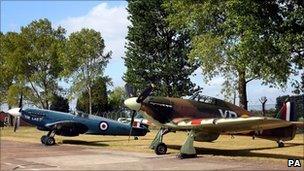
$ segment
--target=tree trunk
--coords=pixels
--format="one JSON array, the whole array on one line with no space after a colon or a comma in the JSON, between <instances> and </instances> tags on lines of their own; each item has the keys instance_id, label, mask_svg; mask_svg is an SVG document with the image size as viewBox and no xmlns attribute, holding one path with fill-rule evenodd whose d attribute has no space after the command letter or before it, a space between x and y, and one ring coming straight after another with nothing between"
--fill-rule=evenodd
<instances>
[{"instance_id":1,"label":"tree trunk","mask_svg":"<svg viewBox=\"0 0 304 171\"><path fill-rule=\"evenodd\" d=\"M92 112L92 100L91 89L89 86L88 90L89 100L89 113L91 116Z\"/></svg>"},{"instance_id":2,"label":"tree trunk","mask_svg":"<svg viewBox=\"0 0 304 171\"><path fill-rule=\"evenodd\" d=\"M247 97L246 84L245 71L240 71L238 72L239 74L238 86L239 102L239 106L247 110L248 106L247 108Z\"/></svg>"},{"instance_id":3,"label":"tree trunk","mask_svg":"<svg viewBox=\"0 0 304 171\"><path fill-rule=\"evenodd\" d=\"M266 101L265 103L262 103L262 113L264 117L266 114L265 105Z\"/></svg>"}]
</instances>

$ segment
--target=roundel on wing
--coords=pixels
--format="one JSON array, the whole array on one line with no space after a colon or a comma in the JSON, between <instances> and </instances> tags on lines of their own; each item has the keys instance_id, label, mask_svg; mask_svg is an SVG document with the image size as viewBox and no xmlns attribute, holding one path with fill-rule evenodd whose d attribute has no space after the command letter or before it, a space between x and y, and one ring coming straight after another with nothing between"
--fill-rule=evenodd
<instances>
[{"instance_id":1,"label":"roundel on wing","mask_svg":"<svg viewBox=\"0 0 304 171\"><path fill-rule=\"evenodd\" d=\"M102 123L101 121L99 126L102 131L106 131L108 128L108 123L104 121L102 121Z\"/></svg>"}]
</instances>

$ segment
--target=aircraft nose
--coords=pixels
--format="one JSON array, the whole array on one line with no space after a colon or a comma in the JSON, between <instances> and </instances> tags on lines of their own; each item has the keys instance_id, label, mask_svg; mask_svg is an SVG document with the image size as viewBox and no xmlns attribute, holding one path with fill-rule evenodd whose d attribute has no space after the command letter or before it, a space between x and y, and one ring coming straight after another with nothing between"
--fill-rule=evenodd
<instances>
[{"instance_id":1,"label":"aircraft nose","mask_svg":"<svg viewBox=\"0 0 304 171\"><path fill-rule=\"evenodd\" d=\"M138 111L140 109L141 105L141 104L136 102L137 98L138 97L131 97L133 98L126 99L124 102L125 106L126 106L132 110Z\"/></svg>"},{"instance_id":2,"label":"aircraft nose","mask_svg":"<svg viewBox=\"0 0 304 171\"><path fill-rule=\"evenodd\" d=\"M9 110L8 109L7 113L15 117L20 116L21 116L20 108L14 108Z\"/></svg>"}]
</instances>

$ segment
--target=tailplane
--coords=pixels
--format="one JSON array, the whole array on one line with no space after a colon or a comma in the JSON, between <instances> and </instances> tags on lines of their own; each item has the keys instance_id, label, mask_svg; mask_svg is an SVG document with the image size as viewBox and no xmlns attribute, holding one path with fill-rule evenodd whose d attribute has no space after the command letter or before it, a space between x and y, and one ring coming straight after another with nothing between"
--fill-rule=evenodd
<instances>
[{"instance_id":1,"label":"tailplane","mask_svg":"<svg viewBox=\"0 0 304 171\"><path fill-rule=\"evenodd\" d=\"M277 116L277 118L279 118L283 120L290 121L295 121L297 120L296 116L295 107L295 103L290 102L289 99L286 99L284 103Z\"/></svg>"}]
</instances>

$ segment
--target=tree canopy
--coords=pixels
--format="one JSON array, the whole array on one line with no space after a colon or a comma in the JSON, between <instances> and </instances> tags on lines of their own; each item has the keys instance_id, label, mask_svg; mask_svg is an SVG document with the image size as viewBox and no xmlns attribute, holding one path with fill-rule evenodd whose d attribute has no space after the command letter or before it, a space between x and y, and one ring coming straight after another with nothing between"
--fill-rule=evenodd
<instances>
[{"instance_id":1,"label":"tree canopy","mask_svg":"<svg viewBox=\"0 0 304 171\"><path fill-rule=\"evenodd\" d=\"M58 89L58 84L57 79L62 69L59 58L63 43L65 42L65 31L62 27L53 28L50 21L46 19L34 20L26 26L22 27L20 33L9 32L4 35L3 48L1 56L3 55L4 62L1 67L4 67L4 76L7 77L7 85L9 85L9 93L7 93L8 97L18 96L23 90L28 100L29 100L34 104L47 109L49 107L52 96Z\"/></svg>"},{"instance_id":2,"label":"tree canopy","mask_svg":"<svg viewBox=\"0 0 304 171\"><path fill-rule=\"evenodd\" d=\"M182 31L185 30L190 31L192 48L189 54L189 58L193 61L199 61L206 80L211 80L215 75L220 75L224 77L226 86L233 86L237 87L241 106L247 109L247 92L246 87L248 82L255 79L261 79L263 83L281 87L287 83L289 75L297 69L293 66L303 67L304 20L303 1L283 0L278 1L272 0L268 1L250 0L240 1L236 0L214 1L210 0L202 1L191 0L187 1L180 0L172 1L168 0L164 5L167 10L171 12L167 19L170 23L171 27Z\"/></svg>"},{"instance_id":3,"label":"tree canopy","mask_svg":"<svg viewBox=\"0 0 304 171\"><path fill-rule=\"evenodd\" d=\"M100 77L99 76L92 84L91 90L92 96L92 114L100 115L104 112L109 110L108 99L106 85L108 81L108 78ZM89 94L87 90L86 90L81 93L82 94L78 97L77 102L76 109L82 111L86 113L89 113L90 111L90 104L88 100L89 98Z\"/></svg>"},{"instance_id":4,"label":"tree canopy","mask_svg":"<svg viewBox=\"0 0 304 171\"><path fill-rule=\"evenodd\" d=\"M187 55L190 49L189 42L190 41L187 31L178 32L169 28L165 19L168 14L162 6L163 0L157 0L144 1L136 0L128 0L128 11L130 15L128 19L131 21L132 25L128 27L127 41L126 48L127 48L125 60L125 64L127 70L123 77L126 82L134 87L136 90L141 91L150 83L154 83L157 88L154 93L158 95L169 96L174 96L178 97L191 94L195 85L190 79L189 77L198 66L189 62Z\"/></svg>"},{"instance_id":5,"label":"tree canopy","mask_svg":"<svg viewBox=\"0 0 304 171\"><path fill-rule=\"evenodd\" d=\"M103 38L101 36L100 32L90 29L82 29L81 31L75 32L70 35L65 48L66 52L66 56L62 60L64 67L65 65L63 75L68 77L71 79L72 85L70 93L76 95L76 96L85 91L88 95L89 109L89 114L92 114L92 98L93 94L92 92L93 82L98 78L102 77L105 68L112 53L110 52L104 54L104 49L105 47Z\"/></svg>"},{"instance_id":6,"label":"tree canopy","mask_svg":"<svg viewBox=\"0 0 304 171\"><path fill-rule=\"evenodd\" d=\"M109 98L108 96L109 102L109 106L113 109L118 109L122 107L123 105L124 100L126 100L128 98L123 87L115 87L117 88L113 88L115 89L109 93Z\"/></svg>"},{"instance_id":7,"label":"tree canopy","mask_svg":"<svg viewBox=\"0 0 304 171\"><path fill-rule=\"evenodd\" d=\"M60 95L56 94L54 94L52 100L50 107L50 110L53 110L63 112L69 112L69 104L68 99Z\"/></svg>"}]
</instances>

